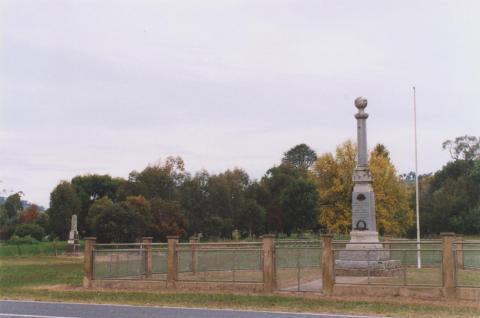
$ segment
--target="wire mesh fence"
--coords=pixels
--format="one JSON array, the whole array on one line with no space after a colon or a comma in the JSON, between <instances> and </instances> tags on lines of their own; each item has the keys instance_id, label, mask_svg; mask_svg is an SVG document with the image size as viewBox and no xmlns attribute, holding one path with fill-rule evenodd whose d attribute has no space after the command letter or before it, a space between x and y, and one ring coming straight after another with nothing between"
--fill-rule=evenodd
<instances>
[{"instance_id":1,"label":"wire mesh fence","mask_svg":"<svg viewBox=\"0 0 480 318\"><path fill-rule=\"evenodd\" d=\"M145 274L145 251L142 249L102 249L93 251L93 279L141 279Z\"/></svg>"},{"instance_id":2,"label":"wire mesh fence","mask_svg":"<svg viewBox=\"0 0 480 318\"><path fill-rule=\"evenodd\" d=\"M455 252L456 266L456 285L459 287L469 287L480 288L480 241L464 241L464 242L456 244Z\"/></svg>"},{"instance_id":3,"label":"wire mesh fence","mask_svg":"<svg viewBox=\"0 0 480 318\"><path fill-rule=\"evenodd\" d=\"M152 272L151 279L162 280L167 280L167 273L168 251L167 244L154 244L151 251L152 255Z\"/></svg>"},{"instance_id":4,"label":"wire mesh fence","mask_svg":"<svg viewBox=\"0 0 480 318\"><path fill-rule=\"evenodd\" d=\"M179 244L177 250L178 281L230 282L244 282L261 283L263 280L263 250L260 243L242 244L229 243L215 244Z\"/></svg>"},{"instance_id":5,"label":"wire mesh fence","mask_svg":"<svg viewBox=\"0 0 480 318\"><path fill-rule=\"evenodd\" d=\"M272 249L260 242L214 243L176 243L173 250L165 243L97 244L92 253L93 271L93 279L167 280L168 273L176 273L173 279L178 281L203 282L262 283L268 275L263 265L274 270L277 289L285 291L322 292L322 261L323 243L319 240L276 240ZM441 241L435 240L423 241L419 244L412 240L389 240L384 242L366 243L354 243L346 241L333 241L335 284L438 287L444 285L443 276L443 250ZM455 282L457 287L473 287L480 288L480 241L454 241ZM264 264L264 255L269 255L269 261ZM169 269L169 257L175 260ZM274 260L273 267L267 265ZM421 261L418 267L418 256ZM175 254L169 255L172 250Z\"/></svg>"},{"instance_id":6,"label":"wire mesh fence","mask_svg":"<svg viewBox=\"0 0 480 318\"><path fill-rule=\"evenodd\" d=\"M275 245L275 256L276 278L277 288L284 291L303 291L320 292L322 289L322 274L321 270L322 258L322 242L317 240L311 241L286 241L277 241Z\"/></svg>"},{"instance_id":7,"label":"wire mesh fence","mask_svg":"<svg viewBox=\"0 0 480 318\"><path fill-rule=\"evenodd\" d=\"M334 249L335 259L335 284L381 285L404 286L443 286L442 265L442 251L440 242L421 242L417 248L417 242L407 241L396 241L398 242L376 243L359 243L337 244ZM422 262L420 268L418 262L418 256Z\"/></svg>"},{"instance_id":8,"label":"wire mesh fence","mask_svg":"<svg viewBox=\"0 0 480 318\"><path fill-rule=\"evenodd\" d=\"M389 242L383 244L388 246L392 249L391 254L392 259L401 259L403 264L406 266L417 266L418 262L418 256L419 254L422 266L431 267L436 267L440 265L442 261L441 256L442 255L437 252L442 249L442 242L439 240L424 240L418 245L416 241L408 240L393 240ZM409 250L409 253L404 253L403 250ZM417 247L420 252L421 253L417 253ZM416 252L412 252L413 249Z\"/></svg>"}]
</instances>

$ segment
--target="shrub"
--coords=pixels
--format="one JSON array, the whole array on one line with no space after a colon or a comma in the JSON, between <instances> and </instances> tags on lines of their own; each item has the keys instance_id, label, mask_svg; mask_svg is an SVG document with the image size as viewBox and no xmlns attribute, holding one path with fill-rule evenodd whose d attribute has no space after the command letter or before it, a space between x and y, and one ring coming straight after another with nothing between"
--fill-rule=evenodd
<instances>
[{"instance_id":1,"label":"shrub","mask_svg":"<svg viewBox=\"0 0 480 318\"><path fill-rule=\"evenodd\" d=\"M0 240L9 240L14 233L16 228L14 224L7 224L9 225L4 225L0 227Z\"/></svg>"},{"instance_id":2,"label":"shrub","mask_svg":"<svg viewBox=\"0 0 480 318\"><path fill-rule=\"evenodd\" d=\"M45 235L44 229L40 226L36 224L22 224L18 226L17 226L15 231L15 235L19 237L25 237L29 235L38 241L41 241Z\"/></svg>"},{"instance_id":3,"label":"shrub","mask_svg":"<svg viewBox=\"0 0 480 318\"><path fill-rule=\"evenodd\" d=\"M35 244L39 243L39 241L29 235L23 236L25 237L20 237L16 235L13 235L8 242L9 244L13 244L17 245L22 244Z\"/></svg>"}]
</instances>

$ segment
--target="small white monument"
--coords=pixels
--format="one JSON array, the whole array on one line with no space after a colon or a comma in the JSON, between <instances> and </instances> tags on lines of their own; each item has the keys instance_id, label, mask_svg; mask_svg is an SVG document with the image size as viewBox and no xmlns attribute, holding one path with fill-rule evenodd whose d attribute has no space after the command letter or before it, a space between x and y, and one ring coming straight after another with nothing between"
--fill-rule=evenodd
<instances>
[{"instance_id":1,"label":"small white monument","mask_svg":"<svg viewBox=\"0 0 480 318\"><path fill-rule=\"evenodd\" d=\"M72 253L77 253L79 248L79 237L77 227L77 215L73 214L71 218L71 229L69 233L69 237L68 244L67 252Z\"/></svg>"}]
</instances>

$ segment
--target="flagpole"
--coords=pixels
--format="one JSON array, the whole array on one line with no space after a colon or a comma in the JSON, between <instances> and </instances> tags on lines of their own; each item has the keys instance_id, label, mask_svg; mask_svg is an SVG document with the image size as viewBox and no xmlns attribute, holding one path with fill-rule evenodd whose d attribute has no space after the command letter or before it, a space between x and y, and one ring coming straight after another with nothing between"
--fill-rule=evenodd
<instances>
[{"instance_id":1,"label":"flagpole","mask_svg":"<svg viewBox=\"0 0 480 318\"><path fill-rule=\"evenodd\" d=\"M417 140L417 136L416 103L416 90L414 85L413 87L413 94L414 116L414 128L415 150L415 179L416 201L416 215L417 237L417 267L420 269L422 266L421 262L420 239L420 232L419 209L419 191L418 168L418 159Z\"/></svg>"}]
</instances>

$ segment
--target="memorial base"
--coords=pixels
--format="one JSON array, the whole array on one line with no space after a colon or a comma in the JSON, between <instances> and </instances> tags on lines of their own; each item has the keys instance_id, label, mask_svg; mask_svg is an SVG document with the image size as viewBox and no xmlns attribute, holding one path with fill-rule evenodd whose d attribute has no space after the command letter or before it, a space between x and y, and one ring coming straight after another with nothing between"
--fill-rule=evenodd
<instances>
[{"instance_id":1,"label":"memorial base","mask_svg":"<svg viewBox=\"0 0 480 318\"><path fill-rule=\"evenodd\" d=\"M383 245L379 241L377 231L352 231L350 243L346 244L346 249L339 252L338 260L335 263L336 276L401 276L403 272L400 261L390 259L390 251L383 249Z\"/></svg>"},{"instance_id":2,"label":"memorial base","mask_svg":"<svg viewBox=\"0 0 480 318\"><path fill-rule=\"evenodd\" d=\"M77 239L73 240L68 240L68 242L66 252L69 254L77 254L79 251L80 247L79 240Z\"/></svg>"}]
</instances>

